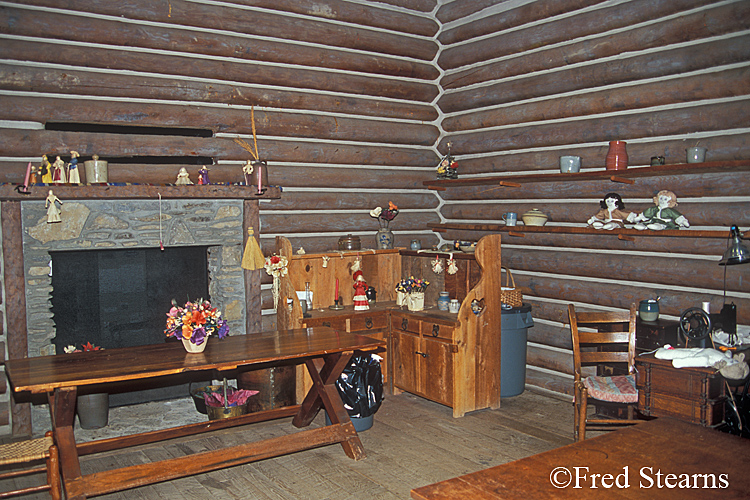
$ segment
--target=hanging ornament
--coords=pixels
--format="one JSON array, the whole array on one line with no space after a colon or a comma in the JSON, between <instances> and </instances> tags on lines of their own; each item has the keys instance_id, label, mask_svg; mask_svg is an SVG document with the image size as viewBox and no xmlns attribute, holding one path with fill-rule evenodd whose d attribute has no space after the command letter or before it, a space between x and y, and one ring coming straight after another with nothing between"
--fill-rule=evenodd
<instances>
[{"instance_id":1,"label":"hanging ornament","mask_svg":"<svg viewBox=\"0 0 750 500\"><path fill-rule=\"evenodd\" d=\"M352 273L354 273L361 270L361 260L359 256L357 256L355 260L352 264L351 269Z\"/></svg>"},{"instance_id":2,"label":"hanging ornament","mask_svg":"<svg viewBox=\"0 0 750 500\"><path fill-rule=\"evenodd\" d=\"M248 236L241 264L242 269L253 270L259 269L265 266L265 259L257 241L254 236L254 227L248 227Z\"/></svg>"},{"instance_id":3,"label":"hanging ornament","mask_svg":"<svg viewBox=\"0 0 750 500\"><path fill-rule=\"evenodd\" d=\"M458 269L457 263L456 262L453 257L453 254L451 253L449 258L447 262L448 262L448 265L447 270L448 274L453 275L457 273Z\"/></svg>"},{"instance_id":4,"label":"hanging ornament","mask_svg":"<svg viewBox=\"0 0 750 500\"><path fill-rule=\"evenodd\" d=\"M330 257L326 256L322 256L323 262L322 266L323 268L327 268L328 267L328 263L330 259Z\"/></svg>"},{"instance_id":5,"label":"hanging ornament","mask_svg":"<svg viewBox=\"0 0 750 500\"><path fill-rule=\"evenodd\" d=\"M433 272L437 274L441 274L442 273L444 269L444 265L440 258L437 255L434 261L433 260L431 265Z\"/></svg>"}]
</instances>

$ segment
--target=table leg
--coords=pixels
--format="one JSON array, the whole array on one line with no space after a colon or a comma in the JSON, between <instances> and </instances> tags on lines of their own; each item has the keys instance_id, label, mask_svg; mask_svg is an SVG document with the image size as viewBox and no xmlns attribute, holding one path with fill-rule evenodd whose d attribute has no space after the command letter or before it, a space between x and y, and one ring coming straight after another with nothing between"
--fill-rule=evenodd
<instances>
[{"instance_id":1,"label":"table leg","mask_svg":"<svg viewBox=\"0 0 750 500\"><path fill-rule=\"evenodd\" d=\"M339 425L343 427L348 436L341 443L346 455L357 461L366 457L364 449L334 384L348 364L352 356L352 351L325 356L322 366L314 360L307 360L305 364L312 380L312 386L302 404L299 412L291 422L297 427L303 427L310 424L321 408L326 410L332 425Z\"/></svg>"},{"instance_id":2,"label":"table leg","mask_svg":"<svg viewBox=\"0 0 750 500\"><path fill-rule=\"evenodd\" d=\"M55 441L58 447L62 478L67 500L82 500L86 498L84 493L80 491L79 483L82 475L74 434L74 425L77 388L55 389L54 394L48 394Z\"/></svg>"}]
</instances>

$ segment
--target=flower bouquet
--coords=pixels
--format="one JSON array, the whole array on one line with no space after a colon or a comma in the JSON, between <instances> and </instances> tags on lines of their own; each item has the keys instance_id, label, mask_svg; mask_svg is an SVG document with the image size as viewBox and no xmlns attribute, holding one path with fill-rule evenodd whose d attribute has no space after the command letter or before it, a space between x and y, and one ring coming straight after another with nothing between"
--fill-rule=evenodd
<instances>
[{"instance_id":1,"label":"flower bouquet","mask_svg":"<svg viewBox=\"0 0 750 500\"><path fill-rule=\"evenodd\" d=\"M173 337L181 339L186 349L190 350L194 346L200 346L205 347L206 338L215 333L221 339L228 335L227 321L221 318L221 312L211 306L210 302L200 299L192 302L188 302L182 307L177 306L176 301L172 300L172 307L168 313L165 333L167 337Z\"/></svg>"},{"instance_id":2,"label":"flower bouquet","mask_svg":"<svg viewBox=\"0 0 750 500\"><path fill-rule=\"evenodd\" d=\"M412 276L408 278L403 278L396 286L396 290L407 294L415 292L424 292L426 288L430 283L429 281L422 279L418 279Z\"/></svg>"},{"instance_id":3,"label":"flower bouquet","mask_svg":"<svg viewBox=\"0 0 750 500\"><path fill-rule=\"evenodd\" d=\"M377 207L370 211L370 216L377 219L379 224L380 228L388 228L390 222L398 215L399 211L397 206L393 202L389 201L389 205L387 209L381 207Z\"/></svg>"},{"instance_id":4,"label":"flower bouquet","mask_svg":"<svg viewBox=\"0 0 750 500\"><path fill-rule=\"evenodd\" d=\"M274 301L274 309L277 310L278 304L280 284L280 278L286 276L288 273L288 261L286 257L274 254L266 259L264 268L267 274L273 277L273 289L272 289Z\"/></svg>"},{"instance_id":5,"label":"flower bouquet","mask_svg":"<svg viewBox=\"0 0 750 500\"><path fill-rule=\"evenodd\" d=\"M424 293L427 287L430 283L425 279L411 277L403 279L396 285L397 299L397 305L407 305L407 308L412 311L420 311L424 309Z\"/></svg>"}]
</instances>

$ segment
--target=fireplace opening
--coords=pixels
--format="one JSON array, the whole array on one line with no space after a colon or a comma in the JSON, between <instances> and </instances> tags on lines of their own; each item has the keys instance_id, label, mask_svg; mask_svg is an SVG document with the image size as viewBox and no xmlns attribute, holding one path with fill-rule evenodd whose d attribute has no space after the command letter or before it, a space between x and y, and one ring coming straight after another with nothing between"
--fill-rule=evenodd
<instances>
[{"instance_id":1,"label":"fireplace opening","mask_svg":"<svg viewBox=\"0 0 750 500\"><path fill-rule=\"evenodd\" d=\"M59 251L50 252L52 263L52 281L51 308L56 333L53 342L59 355L64 355L64 347L74 344L78 346L88 342L107 349L168 342L164 335L166 316L173 299L182 306L187 300L209 299L208 246L167 247L162 251L158 248ZM187 385L156 387L141 391L110 394L110 407L185 396L189 393Z\"/></svg>"}]
</instances>

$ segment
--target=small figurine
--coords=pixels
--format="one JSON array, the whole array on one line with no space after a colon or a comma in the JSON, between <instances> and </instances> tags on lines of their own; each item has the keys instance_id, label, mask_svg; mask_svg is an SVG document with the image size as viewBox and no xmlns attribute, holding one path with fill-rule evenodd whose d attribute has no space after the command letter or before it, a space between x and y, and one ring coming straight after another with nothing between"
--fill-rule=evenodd
<instances>
[{"instance_id":1,"label":"small figurine","mask_svg":"<svg viewBox=\"0 0 750 500\"><path fill-rule=\"evenodd\" d=\"M457 171L458 165L451 155L451 149L452 143L447 143L448 150L448 154L442 158L440 163L437 168L437 179L457 179L458 177Z\"/></svg>"},{"instance_id":2,"label":"small figurine","mask_svg":"<svg viewBox=\"0 0 750 500\"><path fill-rule=\"evenodd\" d=\"M362 311L369 310L369 305L366 294L368 287L362 272L358 270L353 274L354 282L353 286L354 290L354 295L353 302L355 311Z\"/></svg>"},{"instance_id":3,"label":"small figurine","mask_svg":"<svg viewBox=\"0 0 750 500\"><path fill-rule=\"evenodd\" d=\"M38 167L34 166L32 166L30 174L29 183L29 185L33 185L38 183L38 176L37 171L38 173Z\"/></svg>"},{"instance_id":4,"label":"small figurine","mask_svg":"<svg viewBox=\"0 0 750 500\"><path fill-rule=\"evenodd\" d=\"M193 185L193 182L190 180L189 175L185 167L181 167L178 174L175 184L178 185Z\"/></svg>"},{"instance_id":5,"label":"small figurine","mask_svg":"<svg viewBox=\"0 0 750 500\"><path fill-rule=\"evenodd\" d=\"M431 266L432 270L435 274L440 274L442 273L444 269L444 265L439 256L437 256L434 258L436 259L431 262Z\"/></svg>"},{"instance_id":6,"label":"small figurine","mask_svg":"<svg viewBox=\"0 0 750 500\"><path fill-rule=\"evenodd\" d=\"M245 164L242 169L243 171L246 186L252 186L252 175L254 168L251 160L247 160Z\"/></svg>"},{"instance_id":7,"label":"small figurine","mask_svg":"<svg viewBox=\"0 0 750 500\"><path fill-rule=\"evenodd\" d=\"M47 209L47 223L57 223L61 222L61 210L56 204L62 205L62 202L54 194L52 190L48 190L48 195L45 202L45 206Z\"/></svg>"},{"instance_id":8,"label":"small figurine","mask_svg":"<svg viewBox=\"0 0 750 500\"><path fill-rule=\"evenodd\" d=\"M66 183L65 162L61 160L60 156L57 156L55 161L52 166L52 182L58 184L62 184Z\"/></svg>"},{"instance_id":9,"label":"small figurine","mask_svg":"<svg viewBox=\"0 0 750 500\"><path fill-rule=\"evenodd\" d=\"M656 206L647 208L644 212L635 217L633 221L638 223L633 228L640 230L650 229L652 230L679 229L682 227L689 228L689 221L673 207L677 207L677 198L675 194L668 190L660 190L653 199Z\"/></svg>"},{"instance_id":10,"label":"small figurine","mask_svg":"<svg viewBox=\"0 0 750 500\"><path fill-rule=\"evenodd\" d=\"M210 183L208 175L209 170L204 164L199 171L199 180L198 184L201 185L209 185Z\"/></svg>"},{"instance_id":11,"label":"small figurine","mask_svg":"<svg viewBox=\"0 0 750 500\"><path fill-rule=\"evenodd\" d=\"M52 166L49 161L47 156L43 154L41 166L39 167L41 179L41 182L47 184L52 184Z\"/></svg>"},{"instance_id":12,"label":"small figurine","mask_svg":"<svg viewBox=\"0 0 750 500\"><path fill-rule=\"evenodd\" d=\"M79 153L76 151L71 151L71 160L68 166L68 182L72 184L81 184L80 177L78 167L78 161Z\"/></svg>"},{"instance_id":13,"label":"small figurine","mask_svg":"<svg viewBox=\"0 0 750 500\"><path fill-rule=\"evenodd\" d=\"M607 193L600 202L600 206L601 210L591 217L587 222L589 226L598 229L610 230L624 227L624 221L633 222L636 214L625 210L624 204L620 195L616 193Z\"/></svg>"}]
</instances>

